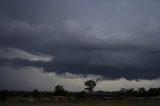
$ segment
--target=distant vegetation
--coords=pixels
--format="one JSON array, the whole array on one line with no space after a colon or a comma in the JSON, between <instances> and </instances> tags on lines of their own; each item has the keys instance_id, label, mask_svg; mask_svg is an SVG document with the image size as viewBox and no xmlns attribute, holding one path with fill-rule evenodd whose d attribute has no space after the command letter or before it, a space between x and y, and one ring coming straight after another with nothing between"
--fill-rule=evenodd
<instances>
[{"instance_id":1,"label":"distant vegetation","mask_svg":"<svg viewBox=\"0 0 160 106\"><path fill-rule=\"evenodd\" d=\"M16 102L20 103L28 101L32 102L33 101L41 101L39 102L45 101L50 101L50 98L54 96L68 97L68 100L75 101L88 101L92 100L101 102L100 101L104 102L104 100L113 100L111 101L118 100L127 100L125 99L134 100L145 100L158 99L159 102L160 100L160 88L151 88L147 90L144 88L143 87L136 90L135 90L132 88L129 89L123 88L118 91L95 91L93 90L96 85L96 82L91 80L84 82L85 87L86 86L83 91L77 92L73 92L65 90L66 89L62 86L64 85L58 85L52 90L54 91L40 91L37 89L32 90L34 91L17 91L1 90L0 93L0 103L11 102ZM46 102L48 103L50 102ZM79 106L81 106L80 104Z\"/></svg>"},{"instance_id":2,"label":"distant vegetation","mask_svg":"<svg viewBox=\"0 0 160 106\"><path fill-rule=\"evenodd\" d=\"M1 90L0 93L0 101L4 102L8 100L8 98L13 97L32 97L37 100L38 100L44 97L52 97L54 95L58 95L70 97L75 97L79 99L81 99L86 98L92 96L96 96L101 97L102 100L104 96L105 97L114 97L118 99L119 98L124 98L141 97L159 97L160 95L160 88L151 88L147 90L144 88L140 88L137 90L132 89L134 88L128 89L122 88L121 90L117 91L111 91L113 92L105 91L96 91L92 93L89 93L85 91L76 92L66 91L66 90L61 92L61 90L55 90L54 92L48 91L40 91L36 90L30 91L15 91Z\"/></svg>"}]
</instances>

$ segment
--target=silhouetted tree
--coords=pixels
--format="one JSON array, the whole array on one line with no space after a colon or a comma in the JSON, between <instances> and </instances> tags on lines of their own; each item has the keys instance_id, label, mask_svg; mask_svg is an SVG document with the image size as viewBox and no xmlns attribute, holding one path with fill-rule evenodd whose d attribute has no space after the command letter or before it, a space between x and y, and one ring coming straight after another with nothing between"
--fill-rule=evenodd
<instances>
[{"instance_id":1,"label":"silhouetted tree","mask_svg":"<svg viewBox=\"0 0 160 106\"><path fill-rule=\"evenodd\" d=\"M33 92L33 97L34 99L38 99L39 101L40 97L40 93L38 89L34 89Z\"/></svg>"},{"instance_id":2,"label":"silhouetted tree","mask_svg":"<svg viewBox=\"0 0 160 106\"><path fill-rule=\"evenodd\" d=\"M160 93L159 88L150 88L148 91L148 95L151 97L153 97L160 96Z\"/></svg>"},{"instance_id":3,"label":"silhouetted tree","mask_svg":"<svg viewBox=\"0 0 160 106\"><path fill-rule=\"evenodd\" d=\"M126 94L126 88L121 88L120 90L115 93L116 100L117 99L122 99Z\"/></svg>"},{"instance_id":4,"label":"silhouetted tree","mask_svg":"<svg viewBox=\"0 0 160 106\"><path fill-rule=\"evenodd\" d=\"M87 80L89 81L84 82L84 85L87 87L85 89L90 92L93 92L94 87L96 86L96 82L92 80Z\"/></svg>"},{"instance_id":5,"label":"silhouetted tree","mask_svg":"<svg viewBox=\"0 0 160 106\"><path fill-rule=\"evenodd\" d=\"M78 93L77 98L83 99L84 98L88 95L87 94L85 91L82 91Z\"/></svg>"},{"instance_id":6,"label":"silhouetted tree","mask_svg":"<svg viewBox=\"0 0 160 106\"><path fill-rule=\"evenodd\" d=\"M8 91L7 90L3 90L1 91L0 92L0 99L3 103L4 102L7 100L7 95Z\"/></svg>"},{"instance_id":7,"label":"silhouetted tree","mask_svg":"<svg viewBox=\"0 0 160 106\"><path fill-rule=\"evenodd\" d=\"M126 89L126 96L133 96L134 90L134 88L129 88L131 89Z\"/></svg>"},{"instance_id":8,"label":"silhouetted tree","mask_svg":"<svg viewBox=\"0 0 160 106\"><path fill-rule=\"evenodd\" d=\"M55 95L66 95L67 91L64 89L63 85L59 85L55 86L55 91L54 89Z\"/></svg>"},{"instance_id":9,"label":"silhouetted tree","mask_svg":"<svg viewBox=\"0 0 160 106\"><path fill-rule=\"evenodd\" d=\"M139 96L144 97L148 96L147 95L147 92L144 87L138 89Z\"/></svg>"}]
</instances>

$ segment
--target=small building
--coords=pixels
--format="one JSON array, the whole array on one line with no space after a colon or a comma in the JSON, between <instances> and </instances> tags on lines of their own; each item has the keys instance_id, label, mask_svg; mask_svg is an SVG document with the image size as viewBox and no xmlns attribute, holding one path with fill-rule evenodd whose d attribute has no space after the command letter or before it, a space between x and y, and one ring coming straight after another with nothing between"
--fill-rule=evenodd
<instances>
[{"instance_id":1,"label":"small building","mask_svg":"<svg viewBox=\"0 0 160 106\"><path fill-rule=\"evenodd\" d=\"M54 96L50 98L51 100L60 101L64 101L68 99L66 96Z\"/></svg>"}]
</instances>

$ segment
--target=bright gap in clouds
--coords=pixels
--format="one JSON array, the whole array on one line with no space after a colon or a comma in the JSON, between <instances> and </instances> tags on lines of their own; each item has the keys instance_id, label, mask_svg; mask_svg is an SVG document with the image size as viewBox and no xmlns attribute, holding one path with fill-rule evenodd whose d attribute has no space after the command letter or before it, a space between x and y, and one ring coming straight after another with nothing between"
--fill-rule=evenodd
<instances>
[{"instance_id":1,"label":"bright gap in clouds","mask_svg":"<svg viewBox=\"0 0 160 106\"><path fill-rule=\"evenodd\" d=\"M40 54L32 54L19 49L8 47L6 47L0 46L0 58L5 58L12 59L19 58L28 60L33 61L45 61L43 62L51 61L54 57L54 56L43 54L38 53Z\"/></svg>"},{"instance_id":2,"label":"bright gap in clouds","mask_svg":"<svg viewBox=\"0 0 160 106\"><path fill-rule=\"evenodd\" d=\"M95 80L99 79L103 79L103 76L98 75L86 75L88 76L79 75L68 73L66 73L62 75L55 74L54 72L48 73L44 73L37 68L32 67L28 67L24 69L9 67L6 66L1 69L0 74L3 77L0 77L0 85L1 85L0 89L19 90L24 90L31 91L34 89L38 89L44 91L53 91L55 86L59 84L63 85L66 90L73 91L80 91L84 90L84 82L90 79ZM140 80L138 81L134 80L130 81L123 78L115 80L106 80L108 79L103 80L99 80L96 87L95 86L95 90L114 91L120 90L122 88L134 88L136 89L142 87L148 88L153 87L159 87L159 83L160 79L150 80Z\"/></svg>"}]
</instances>

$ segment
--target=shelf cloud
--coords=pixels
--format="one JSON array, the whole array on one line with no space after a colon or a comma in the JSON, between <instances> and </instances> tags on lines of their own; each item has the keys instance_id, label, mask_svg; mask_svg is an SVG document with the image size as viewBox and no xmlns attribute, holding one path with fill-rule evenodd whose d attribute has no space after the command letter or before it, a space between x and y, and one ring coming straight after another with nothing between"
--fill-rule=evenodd
<instances>
[{"instance_id":1,"label":"shelf cloud","mask_svg":"<svg viewBox=\"0 0 160 106\"><path fill-rule=\"evenodd\" d=\"M0 3L0 67L18 67L22 69L29 67L40 68L45 73L55 72L57 74L71 73L77 75L90 75L90 74L103 76L104 79L119 79L124 78L128 80L136 80L143 79L148 80L160 78L160 47L159 43L160 37L160 2L157 0L119 0L115 1L111 0L103 0L99 1L95 0L61 0L63 1L56 0L52 1L48 0L26 0L15 0L11 1L7 0L1 0Z\"/></svg>"}]
</instances>

